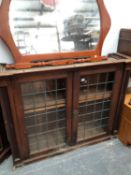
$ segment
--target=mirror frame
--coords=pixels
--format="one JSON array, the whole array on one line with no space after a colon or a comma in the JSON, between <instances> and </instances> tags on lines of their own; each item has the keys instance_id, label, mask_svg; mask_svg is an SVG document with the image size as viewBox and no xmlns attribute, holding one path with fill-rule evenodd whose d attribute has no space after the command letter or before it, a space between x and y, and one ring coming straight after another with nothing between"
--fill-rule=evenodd
<instances>
[{"instance_id":1,"label":"mirror frame","mask_svg":"<svg viewBox=\"0 0 131 175\"><path fill-rule=\"evenodd\" d=\"M0 8L0 37L5 43L11 52L14 58L14 67L21 68L21 66L17 66L19 65L26 64L23 67L29 67L28 65L35 61L37 62L46 60L46 61L57 60L67 59L68 60L73 58L92 57L97 56L101 56L101 52L103 43L106 36L110 28L111 22L110 18L104 4L103 0L96 0L98 5L100 16L100 34L97 46L94 50L81 51L67 52L43 54L42 54L22 55L17 48L13 39L12 34L10 30L9 19L9 9L11 1L12 0L3 0L1 5ZM9 65L6 67L10 68L11 66Z\"/></svg>"}]
</instances>

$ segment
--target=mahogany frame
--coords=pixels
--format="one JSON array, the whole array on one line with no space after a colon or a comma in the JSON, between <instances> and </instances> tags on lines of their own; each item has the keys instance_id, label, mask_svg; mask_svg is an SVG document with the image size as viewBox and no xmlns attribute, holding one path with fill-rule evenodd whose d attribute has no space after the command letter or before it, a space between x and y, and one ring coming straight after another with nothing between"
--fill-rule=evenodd
<instances>
[{"instance_id":1,"label":"mahogany frame","mask_svg":"<svg viewBox=\"0 0 131 175\"><path fill-rule=\"evenodd\" d=\"M97 46L95 50L80 51L63 53L56 53L42 54L26 55L22 55L17 48L15 44L10 30L9 21L9 8L11 0L3 0L1 5L0 8L0 38L4 41L11 52L14 58L14 61L13 68L28 68L32 67L31 62L36 61L43 60L49 60L49 61L53 60L57 60L56 65L59 64L57 65L61 64L61 62L60 60L65 59L69 60L71 58L88 57L88 56L93 57L100 56L101 54L102 46L105 38L109 30L111 23L110 18L105 7L103 0L97 0L98 5L100 12L101 25L101 29L99 41ZM73 64L73 63L68 61L63 63L62 64ZM12 65L8 65L7 68L12 68ZM43 66L43 64L41 65L36 64L36 66Z\"/></svg>"}]
</instances>

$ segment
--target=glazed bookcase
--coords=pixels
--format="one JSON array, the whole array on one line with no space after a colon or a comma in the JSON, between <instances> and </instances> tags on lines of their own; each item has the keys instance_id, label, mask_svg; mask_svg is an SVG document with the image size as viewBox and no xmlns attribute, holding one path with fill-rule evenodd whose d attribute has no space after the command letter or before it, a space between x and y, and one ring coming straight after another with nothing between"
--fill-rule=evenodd
<instances>
[{"instance_id":1,"label":"glazed bookcase","mask_svg":"<svg viewBox=\"0 0 131 175\"><path fill-rule=\"evenodd\" d=\"M18 74L8 77L7 80L6 86L1 87L1 96L2 106L10 109L10 117L5 117L7 124L7 131L11 141L11 147L13 151L14 164L22 164L30 162L74 149L83 145L89 144L108 139L114 133L115 117L119 96L122 77L122 64L107 64L99 65L93 64L95 65L75 68L69 68L64 70L60 69L47 71L37 72L37 74L33 72L22 74Z\"/></svg>"}]
</instances>

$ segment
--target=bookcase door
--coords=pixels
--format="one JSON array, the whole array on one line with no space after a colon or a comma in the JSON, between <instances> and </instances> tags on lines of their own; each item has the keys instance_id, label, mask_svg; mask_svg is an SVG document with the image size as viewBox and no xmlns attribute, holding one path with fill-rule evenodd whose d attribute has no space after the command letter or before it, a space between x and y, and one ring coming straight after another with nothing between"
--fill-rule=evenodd
<instances>
[{"instance_id":1,"label":"bookcase door","mask_svg":"<svg viewBox=\"0 0 131 175\"><path fill-rule=\"evenodd\" d=\"M110 110L110 106L112 94L112 90L114 82L114 72L109 72L105 73L101 73L81 76L80 81L80 88L79 101L79 105L78 112L79 110L78 117L79 117L78 126L77 140L79 141L95 137L106 133L108 128L108 123Z\"/></svg>"},{"instance_id":2,"label":"bookcase door","mask_svg":"<svg viewBox=\"0 0 131 175\"><path fill-rule=\"evenodd\" d=\"M74 117L73 126L73 141L74 143L78 142L82 142L86 140L89 140L102 137L107 135L113 132L114 119L118 96L119 96L119 89L117 89L120 85L121 76L120 72L116 70L111 68L111 69L105 71L105 69L102 70L102 69L94 71L94 72L89 70L76 72L75 75L74 82L74 86L78 87L79 88L74 91L73 112L73 119Z\"/></svg>"},{"instance_id":3,"label":"bookcase door","mask_svg":"<svg viewBox=\"0 0 131 175\"><path fill-rule=\"evenodd\" d=\"M19 135L23 138L24 147L23 148L25 151L25 155L22 155L24 159L32 155L42 152L52 151L56 150L60 150L60 148L64 148L70 143L71 139L71 111L72 89L72 77L65 74L58 74L52 76L51 74L47 75L46 74L43 76L35 76L34 78L30 77L16 80L16 87L15 96L16 104L18 104L17 110L18 116L18 122L21 126L20 127ZM23 150L21 146L20 152Z\"/></svg>"}]
</instances>

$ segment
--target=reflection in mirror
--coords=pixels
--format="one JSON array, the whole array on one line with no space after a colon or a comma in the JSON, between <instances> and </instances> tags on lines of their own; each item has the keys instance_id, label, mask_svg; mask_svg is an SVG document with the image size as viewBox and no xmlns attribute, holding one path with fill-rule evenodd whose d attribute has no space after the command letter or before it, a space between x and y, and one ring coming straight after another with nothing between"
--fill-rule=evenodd
<instances>
[{"instance_id":1,"label":"reflection in mirror","mask_svg":"<svg viewBox=\"0 0 131 175\"><path fill-rule=\"evenodd\" d=\"M0 7L2 3L2 0L0 0Z\"/></svg>"},{"instance_id":2,"label":"reflection in mirror","mask_svg":"<svg viewBox=\"0 0 131 175\"><path fill-rule=\"evenodd\" d=\"M72 0L68 1L66 0L32 0L11 0L9 15L10 29L15 43L21 54L25 55L34 54L51 53L64 52L68 52L86 50L92 50L96 48L99 39L100 31L100 17L98 5L96 0Z\"/></svg>"}]
</instances>

